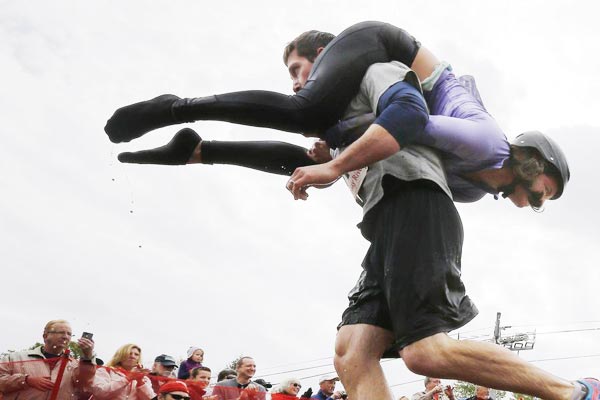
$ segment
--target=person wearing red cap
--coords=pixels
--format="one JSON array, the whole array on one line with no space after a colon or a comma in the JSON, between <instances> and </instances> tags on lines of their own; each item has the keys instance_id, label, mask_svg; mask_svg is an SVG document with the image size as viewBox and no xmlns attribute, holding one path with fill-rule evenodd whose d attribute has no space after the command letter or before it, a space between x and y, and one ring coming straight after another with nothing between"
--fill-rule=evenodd
<instances>
[{"instance_id":1,"label":"person wearing red cap","mask_svg":"<svg viewBox=\"0 0 600 400\"><path fill-rule=\"evenodd\" d=\"M161 386L158 392L157 400L190 400L190 395L188 387L184 382L180 381L171 381Z\"/></svg>"}]
</instances>

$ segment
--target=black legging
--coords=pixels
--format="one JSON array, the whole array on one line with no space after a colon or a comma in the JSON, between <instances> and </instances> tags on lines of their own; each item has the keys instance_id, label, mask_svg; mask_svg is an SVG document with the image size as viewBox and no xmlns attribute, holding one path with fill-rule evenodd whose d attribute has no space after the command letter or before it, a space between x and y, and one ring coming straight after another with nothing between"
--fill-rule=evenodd
<instances>
[{"instance_id":1,"label":"black legging","mask_svg":"<svg viewBox=\"0 0 600 400\"><path fill-rule=\"evenodd\" d=\"M346 108L358 90L362 79L369 66L375 63L397 60L407 65L411 66L421 44L405 31L390 24L379 22L363 22L354 25L344 31L327 46L314 63L310 76L304 88L294 95L290 96L268 91L244 91L199 98L177 100L172 107L173 115L178 122L202 120L217 120L246 125L272 128L292 132L321 132L333 125L341 118Z\"/></svg>"},{"instance_id":2,"label":"black legging","mask_svg":"<svg viewBox=\"0 0 600 400\"><path fill-rule=\"evenodd\" d=\"M291 176L295 169L299 167L317 164L306 154L308 149L288 143L273 141L244 141L240 142L230 141L202 141L201 145L202 163L209 164L218 164L235 165L275 174Z\"/></svg>"}]
</instances>

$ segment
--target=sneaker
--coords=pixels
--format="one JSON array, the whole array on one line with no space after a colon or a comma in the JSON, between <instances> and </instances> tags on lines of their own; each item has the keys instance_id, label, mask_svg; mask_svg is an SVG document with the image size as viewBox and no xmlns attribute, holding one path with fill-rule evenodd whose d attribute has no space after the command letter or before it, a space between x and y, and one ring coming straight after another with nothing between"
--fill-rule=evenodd
<instances>
[{"instance_id":1,"label":"sneaker","mask_svg":"<svg viewBox=\"0 0 600 400\"><path fill-rule=\"evenodd\" d=\"M600 400L600 381L594 378L585 378L577 381L585 386L588 392L588 393L584 400Z\"/></svg>"}]
</instances>

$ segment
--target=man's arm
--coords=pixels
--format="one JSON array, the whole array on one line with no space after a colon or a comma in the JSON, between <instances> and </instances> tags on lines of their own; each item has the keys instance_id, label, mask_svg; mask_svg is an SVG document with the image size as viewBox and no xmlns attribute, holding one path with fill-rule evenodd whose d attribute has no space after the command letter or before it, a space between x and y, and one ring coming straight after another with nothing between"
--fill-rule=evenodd
<instances>
[{"instance_id":1,"label":"man's arm","mask_svg":"<svg viewBox=\"0 0 600 400\"><path fill-rule=\"evenodd\" d=\"M27 375L19 373L15 374L13 370L13 367L11 362L10 355L9 355L0 359L0 393L9 393L15 391L24 389L29 388L26 383Z\"/></svg>"},{"instance_id":2,"label":"man's arm","mask_svg":"<svg viewBox=\"0 0 600 400\"><path fill-rule=\"evenodd\" d=\"M308 196L306 192L306 188L311 185L318 185L330 183L345 173L351 171L365 167L379 161L387 158L400 150L400 146L397 141L386 129L381 126L373 123L367 130L364 135L351 145L338 157L326 163L318 165L298 168L293 173L286 186L292 193L295 199L300 199L305 200Z\"/></svg>"}]
</instances>

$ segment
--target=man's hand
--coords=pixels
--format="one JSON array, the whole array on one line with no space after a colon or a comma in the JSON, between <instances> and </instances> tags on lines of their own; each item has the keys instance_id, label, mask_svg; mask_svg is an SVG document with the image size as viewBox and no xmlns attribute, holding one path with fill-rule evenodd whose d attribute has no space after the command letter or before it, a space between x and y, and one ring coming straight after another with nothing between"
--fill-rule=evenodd
<instances>
[{"instance_id":1,"label":"man's hand","mask_svg":"<svg viewBox=\"0 0 600 400\"><path fill-rule=\"evenodd\" d=\"M93 340L85 338L81 338L79 339L78 340L78 344L82 352L83 358L89 360L93 357L93 354L94 344Z\"/></svg>"},{"instance_id":2,"label":"man's hand","mask_svg":"<svg viewBox=\"0 0 600 400\"><path fill-rule=\"evenodd\" d=\"M27 385L35 389L42 391L51 391L54 385L54 382L51 381L49 376L45 377L33 376L27 376L27 382L26 380Z\"/></svg>"},{"instance_id":3,"label":"man's hand","mask_svg":"<svg viewBox=\"0 0 600 400\"><path fill-rule=\"evenodd\" d=\"M327 162L333 160L330 153L330 149L326 142L322 140L317 140L313 145L308 151L307 154L312 160L319 164Z\"/></svg>"},{"instance_id":4,"label":"man's hand","mask_svg":"<svg viewBox=\"0 0 600 400\"><path fill-rule=\"evenodd\" d=\"M444 388L444 392L446 396L447 396L449 400L454 400L453 386L448 385Z\"/></svg>"},{"instance_id":5,"label":"man's hand","mask_svg":"<svg viewBox=\"0 0 600 400\"><path fill-rule=\"evenodd\" d=\"M241 391L240 395L239 400L248 400L255 399L257 395L259 392L259 388L256 384L250 383L246 388Z\"/></svg>"},{"instance_id":6,"label":"man's hand","mask_svg":"<svg viewBox=\"0 0 600 400\"><path fill-rule=\"evenodd\" d=\"M334 167L332 162L326 162L328 163L313 166L301 167L296 169L288 181L286 187L292 194L295 200L299 199L306 200L308 197L306 190L310 185L325 185L333 182L342 175Z\"/></svg>"},{"instance_id":7,"label":"man's hand","mask_svg":"<svg viewBox=\"0 0 600 400\"><path fill-rule=\"evenodd\" d=\"M338 391L336 391L332 394L331 398L334 399L342 399L342 392Z\"/></svg>"}]
</instances>

